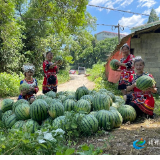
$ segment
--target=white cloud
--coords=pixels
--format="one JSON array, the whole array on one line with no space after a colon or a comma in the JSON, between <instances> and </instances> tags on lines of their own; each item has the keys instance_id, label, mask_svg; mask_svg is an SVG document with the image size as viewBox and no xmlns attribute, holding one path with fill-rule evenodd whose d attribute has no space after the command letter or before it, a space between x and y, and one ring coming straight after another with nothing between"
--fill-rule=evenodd
<instances>
[{"instance_id":1,"label":"white cloud","mask_svg":"<svg viewBox=\"0 0 160 160\"><path fill-rule=\"evenodd\" d=\"M119 20L119 24L123 26L133 27L141 25L143 25L143 24L146 19L147 18L142 18L142 16L140 15L134 15L131 17L123 17Z\"/></svg>"},{"instance_id":2,"label":"white cloud","mask_svg":"<svg viewBox=\"0 0 160 160\"><path fill-rule=\"evenodd\" d=\"M138 0L139 4L138 7L146 7L151 8L154 4L158 3L154 0Z\"/></svg>"},{"instance_id":3,"label":"white cloud","mask_svg":"<svg viewBox=\"0 0 160 160\"><path fill-rule=\"evenodd\" d=\"M160 6L156 9L155 10L158 16L160 13Z\"/></svg>"},{"instance_id":4,"label":"white cloud","mask_svg":"<svg viewBox=\"0 0 160 160\"><path fill-rule=\"evenodd\" d=\"M125 7L129 5L134 1L132 0L124 0L124 2L120 5L123 7Z\"/></svg>"},{"instance_id":5,"label":"white cloud","mask_svg":"<svg viewBox=\"0 0 160 160\"><path fill-rule=\"evenodd\" d=\"M125 34L126 35L131 34L127 32L121 32L121 34Z\"/></svg>"},{"instance_id":6,"label":"white cloud","mask_svg":"<svg viewBox=\"0 0 160 160\"><path fill-rule=\"evenodd\" d=\"M144 14L148 14L149 15L151 11L151 9L147 9L149 10L146 10L142 13Z\"/></svg>"}]
</instances>

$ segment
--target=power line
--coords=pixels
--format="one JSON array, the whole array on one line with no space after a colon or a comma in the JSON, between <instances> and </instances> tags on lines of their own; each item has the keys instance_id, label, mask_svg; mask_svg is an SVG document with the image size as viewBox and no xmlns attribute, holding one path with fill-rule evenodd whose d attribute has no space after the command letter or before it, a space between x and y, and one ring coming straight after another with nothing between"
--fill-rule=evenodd
<instances>
[{"instance_id":1,"label":"power line","mask_svg":"<svg viewBox=\"0 0 160 160\"><path fill-rule=\"evenodd\" d=\"M98 25L108 26L112 26L116 27L118 25L113 25L101 24L95 24ZM120 25L122 27L132 28L132 27Z\"/></svg>"},{"instance_id":2,"label":"power line","mask_svg":"<svg viewBox=\"0 0 160 160\"><path fill-rule=\"evenodd\" d=\"M133 12L122 10L111 8L99 6L93 5L88 4L88 6L90 6L100 8L112 10L123 12L134 14L147 16L151 16L147 14Z\"/></svg>"}]
</instances>

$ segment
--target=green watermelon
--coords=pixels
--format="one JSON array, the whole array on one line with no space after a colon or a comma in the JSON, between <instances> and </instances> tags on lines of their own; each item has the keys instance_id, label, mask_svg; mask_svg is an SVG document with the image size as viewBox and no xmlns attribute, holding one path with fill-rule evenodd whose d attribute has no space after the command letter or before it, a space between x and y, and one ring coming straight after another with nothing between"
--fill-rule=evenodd
<instances>
[{"instance_id":1,"label":"green watermelon","mask_svg":"<svg viewBox=\"0 0 160 160\"><path fill-rule=\"evenodd\" d=\"M116 108L116 110L119 106L119 103L117 101L116 103L112 103L112 107Z\"/></svg>"},{"instance_id":2,"label":"green watermelon","mask_svg":"<svg viewBox=\"0 0 160 160\"><path fill-rule=\"evenodd\" d=\"M45 99L49 97L45 95L39 95L35 97L37 98L35 99Z\"/></svg>"},{"instance_id":3,"label":"green watermelon","mask_svg":"<svg viewBox=\"0 0 160 160\"><path fill-rule=\"evenodd\" d=\"M66 100L66 96L65 95L61 95L57 98L62 101L62 103Z\"/></svg>"},{"instance_id":4,"label":"green watermelon","mask_svg":"<svg viewBox=\"0 0 160 160\"><path fill-rule=\"evenodd\" d=\"M61 104L63 103L57 102L53 104L50 104L50 107L48 111L50 116L54 119L59 116L65 115L64 114L64 106Z\"/></svg>"},{"instance_id":5,"label":"green watermelon","mask_svg":"<svg viewBox=\"0 0 160 160\"><path fill-rule=\"evenodd\" d=\"M114 63L119 62L117 59L112 59L110 62L110 67L112 70L116 70L120 67Z\"/></svg>"},{"instance_id":6,"label":"green watermelon","mask_svg":"<svg viewBox=\"0 0 160 160\"><path fill-rule=\"evenodd\" d=\"M97 112L96 117L98 121L99 125L99 127L104 129L105 130L110 130L114 128L115 122L113 113L109 111L105 110L101 110Z\"/></svg>"},{"instance_id":7,"label":"green watermelon","mask_svg":"<svg viewBox=\"0 0 160 160\"><path fill-rule=\"evenodd\" d=\"M45 94L45 95L54 99L55 97L56 99L56 93L52 91L50 91Z\"/></svg>"},{"instance_id":8,"label":"green watermelon","mask_svg":"<svg viewBox=\"0 0 160 160\"><path fill-rule=\"evenodd\" d=\"M30 117L34 120L40 122L38 121L42 121L46 119L48 114L47 115L48 111L48 105L45 101L41 99L38 99L34 101L30 106Z\"/></svg>"},{"instance_id":9,"label":"green watermelon","mask_svg":"<svg viewBox=\"0 0 160 160\"><path fill-rule=\"evenodd\" d=\"M24 99L19 99L21 100L18 100L14 103L12 108L13 112L15 112L15 108L20 104L24 103L29 105L29 102L28 101Z\"/></svg>"},{"instance_id":10,"label":"green watermelon","mask_svg":"<svg viewBox=\"0 0 160 160\"><path fill-rule=\"evenodd\" d=\"M75 93L75 96L78 101L82 96L87 95L89 94L89 90L84 86L82 86L78 88L77 89Z\"/></svg>"},{"instance_id":11,"label":"green watermelon","mask_svg":"<svg viewBox=\"0 0 160 160\"><path fill-rule=\"evenodd\" d=\"M17 120L23 120L30 119L30 114L29 113L30 109L30 105L29 104L21 103L23 104L19 104L16 108L15 110L15 114L17 118Z\"/></svg>"},{"instance_id":12,"label":"green watermelon","mask_svg":"<svg viewBox=\"0 0 160 160\"><path fill-rule=\"evenodd\" d=\"M10 99L5 99L3 100L2 101L0 107L3 113L8 110L11 110L13 105L14 101Z\"/></svg>"},{"instance_id":13,"label":"green watermelon","mask_svg":"<svg viewBox=\"0 0 160 160\"><path fill-rule=\"evenodd\" d=\"M61 116L57 117L57 118L53 120L52 125L55 129L61 128L61 129L65 130L65 116Z\"/></svg>"},{"instance_id":14,"label":"green watermelon","mask_svg":"<svg viewBox=\"0 0 160 160\"><path fill-rule=\"evenodd\" d=\"M131 121L131 122L135 120L136 118L136 112L134 108L132 106L128 105L124 105L117 108L117 109L121 115L122 115L123 119L124 122Z\"/></svg>"},{"instance_id":15,"label":"green watermelon","mask_svg":"<svg viewBox=\"0 0 160 160\"><path fill-rule=\"evenodd\" d=\"M2 118L2 122L5 123L5 121L9 116L13 114L12 110L10 110L6 111L4 114L3 112Z\"/></svg>"},{"instance_id":16,"label":"green watermelon","mask_svg":"<svg viewBox=\"0 0 160 160\"><path fill-rule=\"evenodd\" d=\"M33 133L40 128L39 124L35 121L31 119L27 120L25 124L23 126L23 130L24 132L28 132Z\"/></svg>"},{"instance_id":17,"label":"green watermelon","mask_svg":"<svg viewBox=\"0 0 160 160\"><path fill-rule=\"evenodd\" d=\"M63 61L63 60L62 56L56 56L55 59L55 61L59 61L59 64L62 65Z\"/></svg>"},{"instance_id":18,"label":"green watermelon","mask_svg":"<svg viewBox=\"0 0 160 160\"><path fill-rule=\"evenodd\" d=\"M5 124L6 128L11 128L17 121L16 116L17 115L13 114L11 115L7 118L5 120Z\"/></svg>"},{"instance_id":19,"label":"green watermelon","mask_svg":"<svg viewBox=\"0 0 160 160\"><path fill-rule=\"evenodd\" d=\"M57 99L60 95L65 95L65 92L63 91L59 91L61 92L57 92L56 95Z\"/></svg>"},{"instance_id":20,"label":"green watermelon","mask_svg":"<svg viewBox=\"0 0 160 160\"><path fill-rule=\"evenodd\" d=\"M72 99L68 99L64 101L63 106L64 104L64 109L65 111L69 111L74 110L74 109L76 106L76 102Z\"/></svg>"},{"instance_id":21,"label":"green watermelon","mask_svg":"<svg viewBox=\"0 0 160 160\"><path fill-rule=\"evenodd\" d=\"M99 94L99 93L95 95L93 99L93 104L92 102L93 106L93 110L100 110L104 109L109 110L110 104L111 104L110 99L110 97L104 94Z\"/></svg>"},{"instance_id":22,"label":"green watermelon","mask_svg":"<svg viewBox=\"0 0 160 160\"><path fill-rule=\"evenodd\" d=\"M154 79L147 75L144 75L140 77L136 80L136 87L141 90L144 91L148 89L150 87L154 87L152 86L156 84L155 83Z\"/></svg>"},{"instance_id":23,"label":"green watermelon","mask_svg":"<svg viewBox=\"0 0 160 160\"><path fill-rule=\"evenodd\" d=\"M27 91L31 88L30 87L28 83L22 83L19 88L20 93L22 91Z\"/></svg>"},{"instance_id":24,"label":"green watermelon","mask_svg":"<svg viewBox=\"0 0 160 160\"><path fill-rule=\"evenodd\" d=\"M107 92L107 94L111 97L113 102L115 102L116 99L114 94L110 92Z\"/></svg>"},{"instance_id":25,"label":"green watermelon","mask_svg":"<svg viewBox=\"0 0 160 160\"><path fill-rule=\"evenodd\" d=\"M53 119L50 117L47 118L47 119L43 121L41 127L47 126L48 125L52 125Z\"/></svg>"},{"instance_id":26,"label":"green watermelon","mask_svg":"<svg viewBox=\"0 0 160 160\"><path fill-rule=\"evenodd\" d=\"M84 99L90 102L91 106L91 110L93 110L93 104L92 106L93 100L93 96L91 95L85 95L83 96L79 99Z\"/></svg>"},{"instance_id":27,"label":"green watermelon","mask_svg":"<svg viewBox=\"0 0 160 160\"><path fill-rule=\"evenodd\" d=\"M94 116L89 114L89 115L84 116L81 121L80 123L80 127L79 125L81 131L84 133L89 134L94 133L98 131L98 121Z\"/></svg>"},{"instance_id":28,"label":"green watermelon","mask_svg":"<svg viewBox=\"0 0 160 160\"><path fill-rule=\"evenodd\" d=\"M48 97L44 99L44 100L49 106L50 102L51 104L53 99L50 97Z\"/></svg>"},{"instance_id":29,"label":"green watermelon","mask_svg":"<svg viewBox=\"0 0 160 160\"><path fill-rule=\"evenodd\" d=\"M77 101L77 106L75 107L75 111L83 111L89 113L91 110L91 106L90 102L86 101L88 100L81 99Z\"/></svg>"},{"instance_id":30,"label":"green watermelon","mask_svg":"<svg viewBox=\"0 0 160 160\"><path fill-rule=\"evenodd\" d=\"M93 111L88 114L90 114L96 117L97 111Z\"/></svg>"},{"instance_id":31,"label":"green watermelon","mask_svg":"<svg viewBox=\"0 0 160 160\"><path fill-rule=\"evenodd\" d=\"M22 120L20 120L16 122L12 127L12 128L17 129L22 129L24 126L26 122Z\"/></svg>"},{"instance_id":32,"label":"green watermelon","mask_svg":"<svg viewBox=\"0 0 160 160\"><path fill-rule=\"evenodd\" d=\"M115 107L110 107L110 112L112 112L114 116L114 120L115 122L114 127L116 128L121 126L123 121L123 119L121 115L117 110L118 109L113 108Z\"/></svg>"}]
</instances>

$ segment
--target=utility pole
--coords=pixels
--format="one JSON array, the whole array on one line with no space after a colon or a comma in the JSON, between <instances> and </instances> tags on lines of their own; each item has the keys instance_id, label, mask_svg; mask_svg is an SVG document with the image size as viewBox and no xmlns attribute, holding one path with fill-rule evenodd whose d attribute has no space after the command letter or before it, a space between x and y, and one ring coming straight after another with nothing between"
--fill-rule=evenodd
<instances>
[{"instance_id":1,"label":"utility pole","mask_svg":"<svg viewBox=\"0 0 160 160\"><path fill-rule=\"evenodd\" d=\"M124 28L124 27L121 28L120 24L119 26L119 22L117 26L116 26L112 26L112 29L113 31L113 27L116 28L114 29L118 28L118 41L120 44L120 28L123 32Z\"/></svg>"}]
</instances>

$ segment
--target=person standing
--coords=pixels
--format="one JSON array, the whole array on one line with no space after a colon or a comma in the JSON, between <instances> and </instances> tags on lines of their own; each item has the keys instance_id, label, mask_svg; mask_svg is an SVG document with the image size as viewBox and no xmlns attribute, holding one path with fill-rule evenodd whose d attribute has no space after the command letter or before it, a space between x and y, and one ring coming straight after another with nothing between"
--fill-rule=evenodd
<instances>
[{"instance_id":1,"label":"person standing","mask_svg":"<svg viewBox=\"0 0 160 160\"><path fill-rule=\"evenodd\" d=\"M35 95L39 90L38 86L37 81L36 79L32 77L35 71L35 69L34 65L30 64L24 64L22 68L24 72L25 79L20 82L20 86L21 85L25 83L27 83L29 86L30 87L29 90L27 90L21 91L20 96L19 94L18 100L23 99L27 100L31 103L33 103L33 102L35 99L34 93Z\"/></svg>"},{"instance_id":2,"label":"person standing","mask_svg":"<svg viewBox=\"0 0 160 160\"><path fill-rule=\"evenodd\" d=\"M134 56L131 54L130 53L130 47L126 44L124 44L121 49L123 57L120 60L120 62L116 62L116 65L120 66L120 69L116 71L120 71L121 73L119 82L118 86L118 90L121 90L123 95L127 94L126 93L126 88L129 84L130 83L129 80L131 74L134 74L134 67L132 65Z\"/></svg>"},{"instance_id":3,"label":"person standing","mask_svg":"<svg viewBox=\"0 0 160 160\"><path fill-rule=\"evenodd\" d=\"M59 63L58 61L54 63L52 61L53 57L53 53L51 51L47 51L49 52L46 52L46 59L43 63L44 78L43 83L42 93L44 94L50 91L58 92L57 91L57 85L58 83L57 74L59 70Z\"/></svg>"}]
</instances>

